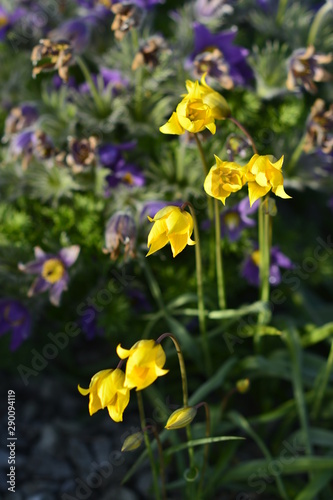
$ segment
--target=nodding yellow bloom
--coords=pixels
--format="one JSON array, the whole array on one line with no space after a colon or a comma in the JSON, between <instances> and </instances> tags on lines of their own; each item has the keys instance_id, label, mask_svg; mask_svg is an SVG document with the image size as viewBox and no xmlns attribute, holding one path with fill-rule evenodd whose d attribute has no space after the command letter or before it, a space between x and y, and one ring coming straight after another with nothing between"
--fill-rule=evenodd
<instances>
[{"instance_id":1,"label":"nodding yellow bloom","mask_svg":"<svg viewBox=\"0 0 333 500\"><path fill-rule=\"evenodd\" d=\"M291 198L284 190L283 183L283 176L281 171L284 158L283 156L277 161L274 164L272 161L273 157L269 155L260 156L262 155L255 154L244 168L246 173L246 179L248 182L250 207L258 199L265 196L271 189L275 195L284 199Z\"/></svg>"},{"instance_id":2,"label":"nodding yellow bloom","mask_svg":"<svg viewBox=\"0 0 333 500\"><path fill-rule=\"evenodd\" d=\"M155 340L140 340L130 350L123 349L119 343L117 349L117 354L122 359L128 358L126 366L126 372L124 385L129 389L136 388L137 391L145 388L152 384L158 377L166 374L168 370L163 369L166 359L165 353L161 345L156 343Z\"/></svg>"},{"instance_id":3,"label":"nodding yellow bloom","mask_svg":"<svg viewBox=\"0 0 333 500\"><path fill-rule=\"evenodd\" d=\"M207 194L217 199L221 200L223 204L225 204L225 200L232 193L236 192L242 188L245 182L245 174L244 170L241 166L234 162L223 161L215 155L216 164L211 168L204 182L204 188Z\"/></svg>"},{"instance_id":4,"label":"nodding yellow bloom","mask_svg":"<svg viewBox=\"0 0 333 500\"><path fill-rule=\"evenodd\" d=\"M191 214L186 211L182 211L178 206L167 206L157 212L154 218L147 217L154 224L148 236L148 247L150 247L149 251L146 256L148 256L159 250L168 243L170 243L172 251L174 257L180 253L184 249L186 245L194 245L195 241L191 240L191 236L193 231L193 220Z\"/></svg>"},{"instance_id":5,"label":"nodding yellow bloom","mask_svg":"<svg viewBox=\"0 0 333 500\"><path fill-rule=\"evenodd\" d=\"M193 133L200 132L206 128L214 135L216 131L215 119L226 119L230 114L230 110L226 101L221 95L206 84L204 74L201 80L201 84L197 81L193 82L189 80L185 82L188 93L178 105L176 109L167 123L160 127L161 132L167 134L173 134L180 135L187 131Z\"/></svg>"},{"instance_id":6,"label":"nodding yellow bloom","mask_svg":"<svg viewBox=\"0 0 333 500\"><path fill-rule=\"evenodd\" d=\"M88 389L85 389L79 386L78 387L79 392L84 396L89 394L89 413L92 415L99 410L107 407L110 416L115 422L119 422L123 420L123 413L129 402L130 395L130 391L124 384L125 374L121 369L109 370L103 370L95 374L92 378Z\"/></svg>"},{"instance_id":7,"label":"nodding yellow bloom","mask_svg":"<svg viewBox=\"0 0 333 500\"><path fill-rule=\"evenodd\" d=\"M185 427L191 423L196 416L197 410L195 407L185 407L178 409L171 414L165 426L166 430L174 430L179 429Z\"/></svg>"}]
</instances>

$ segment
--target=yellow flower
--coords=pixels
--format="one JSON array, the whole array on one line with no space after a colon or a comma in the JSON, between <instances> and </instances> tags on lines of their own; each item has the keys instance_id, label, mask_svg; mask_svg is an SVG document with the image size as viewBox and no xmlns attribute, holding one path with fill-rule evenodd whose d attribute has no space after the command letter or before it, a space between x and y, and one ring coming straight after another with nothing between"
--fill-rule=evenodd
<instances>
[{"instance_id":1,"label":"yellow flower","mask_svg":"<svg viewBox=\"0 0 333 500\"><path fill-rule=\"evenodd\" d=\"M125 373L119 369L109 369L107 370L103 370L95 374L92 378L88 389L85 389L79 386L78 387L79 392L84 396L89 394L89 413L91 415L103 408L107 407L110 416L115 422L119 422L123 420L123 413L129 402L130 394L129 388L124 386Z\"/></svg>"},{"instance_id":2,"label":"yellow flower","mask_svg":"<svg viewBox=\"0 0 333 500\"><path fill-rule=\"evenodd\" d=\"M279 160L274 163L272 161L273 157L269 155L260 156L262 155L255 154L244 168L246 172L246 179L248 182L250 207L258 199L265 196L271 189L276 196L286 199L291 197L284 191L283 184L283 176L281 170L284 158L283 155Z\"/></svg>"},{"instance_id":3,"label":"yellow flower","mask_svg":"<svg viewBox=\"0 0 333 500\"><path fill-rule=\"evenodd\" d=\"M217 199L221 200L224 205L227 197L232 193L236 192L242 188L245 182L244 170L241 166L234 162L223 161L215 155L216 164L210 170L204 182L204 188L207 194Z\"/></svg>"},{"instance_id":4,"label":"yellow flower","mask_svg":"<svg viewBox=\"0 0 333 500\"><path fill-rule=\"evenodd\" d=\"M157 212L154 218L147 217L154 224L148 236L148 247L150 247L149 251L146 256L148 256L162 248L168 243L170 243L172 251L174 257L180 253L184 249L186 245L193 245L196 243L190 238L193 231L193 220L191 214L186 211L182 211L178 206L167 206Z\"/></svg>"},{"instance_id":5,"label":"yellow flower","mask_svg":"<svg viewBox=\"0 0 333 500\"><path fill-rule=\"evenodd\" d=\"M187 131L194 133L200 132L206 128L214 135L216 131L215 119L222 119L227 118L230 114L229 106L223 97L206 84L204 74L201 80L201 84L197 81L193 82L189 80L185 82L188 93L178 105L176 109L167 123L160 127L161 132L167 134L173 134L180 135Z\"/></svg>"},{"instance_id":6,"label":"yellow flower","mask_svg":"<svg viewBox=\"0 0 333 500\"><path fill-rule=\"evenodd\" d=\"M163 369L166 359L165 353L161 345L156 343L154 340L140 340L129 350L123 349L119 343L117 350L117 354L122 359L128 358L126 368L126 372L124 386L130 389L136 387L137 391L145 388L152 384L158 377L166 374L168 370Z\"/></svg>"},{"instance_id":7,"label":"yellow flower","mask_svg":"<svg viewBox=\"0 0 333 500\"><path fill-rule=\"evenodd\" d=\"M166 430L172 430L179 429L185 427L191 423L196 416L197 410L195 407L185 407L178 409L171 414L165 426Z\"/></svg>"}]
</instances>

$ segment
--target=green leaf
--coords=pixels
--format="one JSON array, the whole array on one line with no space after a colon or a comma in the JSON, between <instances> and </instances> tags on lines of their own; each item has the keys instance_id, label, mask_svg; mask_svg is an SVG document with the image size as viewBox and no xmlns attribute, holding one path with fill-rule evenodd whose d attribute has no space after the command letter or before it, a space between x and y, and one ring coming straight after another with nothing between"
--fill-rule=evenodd
<instances>
[{"instance_id":1,"label":"green leaf","mask_svg":"<svg viewBox=\"0 0 333 500\"><path fill-rule=\"evenodd\" d=\"M187 448L192 447L200 446L224 441L241 440L245 440L245 438L236 436L221 436L217 437L203 438L189 441L169 448L164 452L166 456L168 456Z\"/></svg>"}]
</instances>

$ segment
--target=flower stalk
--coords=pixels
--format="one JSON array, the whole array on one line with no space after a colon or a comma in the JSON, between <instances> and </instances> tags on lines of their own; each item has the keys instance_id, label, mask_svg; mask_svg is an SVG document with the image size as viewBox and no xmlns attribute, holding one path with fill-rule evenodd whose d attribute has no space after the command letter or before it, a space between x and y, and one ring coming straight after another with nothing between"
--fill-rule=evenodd
<instances>
[{"instance_id":1,"label":"flower stalk","mask_svg":"<svg viewBox=\"0 0 333 500\"><path fill-rule=\"evenodd\" d=\"M201 496L201 492L203 487L204 475L208 464L209 448L209 443L206 443L204 449L204 457L201 474L201 477L198 490L198 498L202 497ZM204 407L205 411L206 423L206 427L205 436L207 439L210 438L211 433L210 416L210 410L208 405L206 402L202 402L197 405L196 406L197 409L202 406Z\"/></svg>"},{"instance_id":2,"label":"flower stalk","mask_svg":"<svg viewBox=\"0 0 333 500\"><path fill-rule=\"evenodd\" d=\"M152 471L153 479L153 486L156 500L160 500L161 497L158 482L158 477L156 467L156 465L153 454L150 441L148 436L145 415L142 395L141 391L136 391L140 420L141 426L144 437L144 439L150 462Z\"/></svg>"},{"instance_id":3,"label":"flower stalk","mask_svg":"<svg viewBox=\"0 0 333 500\"><path fill-rule=\"evenodd\" d=\"M222 258L221 237L220 217L219 202L217 199L214 199L215 223L215 233L216 237L215 241L216 249L216 268L217 278L218 300L219 306L222 310L226 308L226 302L224 285L223 266Z\"/></svg>"},{"instance_id":4,"label":"flower stalk","mask_svg":"<svg viewBox=\"0 0 333 500\"><path fill-rule=\"evenodd\" d=\"M260 257L259 266L260 288L260 300L266 304L269 302L270 290L270 259L271 237L271 217L268 208L269 196L261 199L259 210L259 247ZM267 309L259 314L258 321L259 326L267 324L269 317L269 313ZM258 335L256 338L257 344L259 340Z\"/></svg>"}]
</instances>

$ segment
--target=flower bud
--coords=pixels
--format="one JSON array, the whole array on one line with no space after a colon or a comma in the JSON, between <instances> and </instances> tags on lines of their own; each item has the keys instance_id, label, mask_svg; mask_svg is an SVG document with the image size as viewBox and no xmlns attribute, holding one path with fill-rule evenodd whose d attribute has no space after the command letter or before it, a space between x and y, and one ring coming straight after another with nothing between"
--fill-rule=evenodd
<instances>
[{"instance_id":1,"label":"flower bud","mask_svg":"<svg viewBox=\"0 0 333 500\"><path fill-rule=\"evenodd\" d=\"M247 377L246 379L242 379L237 381L236 384L237 391L242 394L246 393L249 389L250 385L250 381Z\"/></svg>"},{"instance_id":2,"label":"flower bud","mask_svg":"<svg viewBox=\"0 0 333 500\"><path fill-rule=\"evenodd\" d=\"M196 407L185 407L178 409L171 414L165 426L166 430L172 430L179 429L185 427L192 422L196 415L197 411Z\"/></svg>"},{"instance_id":3,"label":"flower bud","mask_svg":"<svg viewBox=\"0 0 333 500\"><path fill-rule=\"evenodd\" d=\"M143 441L143 434L142 432L138 432L128 436L124 441L123 445L121 449L122 452L134 451L136 449L140 447Z\"/></svg>"}]
</instances>

